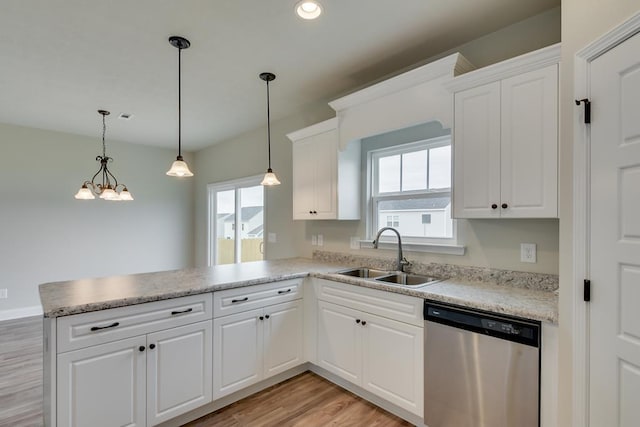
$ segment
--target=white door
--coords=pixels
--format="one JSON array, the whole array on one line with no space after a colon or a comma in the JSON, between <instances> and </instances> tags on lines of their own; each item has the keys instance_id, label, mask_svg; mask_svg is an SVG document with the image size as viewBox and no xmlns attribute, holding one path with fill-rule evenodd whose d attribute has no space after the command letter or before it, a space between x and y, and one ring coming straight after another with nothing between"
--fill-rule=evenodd
<instances>
[{"instance_id":1,"label":"white door","mask_svg":"<svg viewBox=\"0 0 640 427\"><path fill-rule=\"evenodd\" d=\"M303 363L303 307L302 300L299 300L266 307L264 311L264 378L269 377Z\"/></svg>"},{"instance_id":2,"label":"white door","mask_svg":"<svg viewBox=\"0 0 640 427\"><path fill-rule=\"evenodd\" d=\"M363 314L362 331L363 380L362 387L395 404L421 417L423 416L423 340L424 330L416 326L368 314Z\"/></svg>"},{"instance_id":3,"label":"white door","mask_svg":"<svg viewBox=\"0 0 640 427\"><path fill-rule=\"evenodd\" d=\"M145 381L146 347L146 336L132 338L86 348L57 355L57 426L82 427L86 426L99 427L145 427L146 385Z\"/></svg>"},{"instance_id":4,"label":"white door","mask_svg":"<svg viewBox=\"0 0 640 427\"><path fill-rule=\"evenodd\" d=\"M209 320L150 334L147 338L147 426L155 425L192 410L212 401L212 321Z\"/></svg>"},{"instance_id":5,"label":"white door","mask_svg":"<svg viewBox=\"0 0 640 427\"><path fill-rule=\"evenodd\" d=\"M500 82L496 82L459 92L455 94L454 157L453 205L455 218L496 218L500 216Z\"/></svg>"},{"instance_id":6,"label":"white door","mask_svg":"<svg viewBox=\"0 0 640 427\"><path fill-rule=\"evenodd\" d=\"M257 382L262 379L263 357L263 320L259 319L263 316L263 309L258 309L214 319L214 359L213 364L214 368L213 375L214 399L216 399L246 387Z\"/></svg>"},{"instance_id":7,"label":"white door","mask_svg":"<svg viewBox=\"0 0 640 427\"><path fill-rule=\"evenodd\" d=\"M610 426L633 427L640 426L640 55L640 35L636 35L591 62L590 69L590 83L592 104L590 186L590 278L592 282L592 299L590 303L590 377L590 427Z\"/></svg>"},{"instance_id":8,"label":"white door","mask_svg":"<svg viewBox=\"0 0 640 427\"><path fill-rule=\"evenodd\" d=\"M501 81L501 182L500 213L502 218L523 217L527 218L558 217L557 211L558 91L558 66L554 64L541 69L528 72Z\"/></svg>"},{"instance_id":9,"label":"white door","mask_svg":"<svg viewBox=\"0 0 640 427\"><path fill-rule=\"evenodd\" d=\"M323 301L318 302L318 323L317 360L319 366L355 384L361 385L362 359L361 330L362 312Z\"/></svg>"}]
</instances>

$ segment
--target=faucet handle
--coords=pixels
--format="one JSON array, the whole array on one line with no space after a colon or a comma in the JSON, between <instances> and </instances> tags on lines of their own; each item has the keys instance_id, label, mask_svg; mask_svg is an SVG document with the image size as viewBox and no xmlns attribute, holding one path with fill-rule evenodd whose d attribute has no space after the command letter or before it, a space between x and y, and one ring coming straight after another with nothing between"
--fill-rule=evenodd
<instances>
[{"instance_id":1,"label":"faucet handle","mask_svg":"<svg viewBox=\"0 0 640 427\"><path fill-rule=\"evenodd\" d=\"M405 268L410 268L412 265L412 263L405 258L407 257L403 257L400 262L400 263L403 268L403 272Z\"/></svg>"}]
</instances>

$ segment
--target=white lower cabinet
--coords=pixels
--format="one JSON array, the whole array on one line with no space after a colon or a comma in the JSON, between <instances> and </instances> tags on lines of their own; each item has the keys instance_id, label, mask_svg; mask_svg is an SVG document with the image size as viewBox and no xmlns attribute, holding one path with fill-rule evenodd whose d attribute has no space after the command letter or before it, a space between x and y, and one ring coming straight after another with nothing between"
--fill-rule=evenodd
<instances>
[{"instance_id":1,"label":"white lower cabinet","mask_svg":"<svg viewBox=\"0 0 640 427\"><path fill-rule=\"evenodd\" d=\"M214 399L222 397L296 366L304 363L303 348L303 304L301 299L221 317L214 319L214 340L213 375Z\"/></svg>"},{"instance_id":2,"label":"white lower cabinet","mask_svg":"<svg viewBox=\"0 0 640 427\"><path fill-rule=\"evenodd\" d=\"M60 354L57 360L57 426L83 426L106 427L118 426L141 427L146 425L145 414L146 382L146 353L139 350L146 347L146 336L131 338Z\"/></svg>"},{"instance_id":3,"label":"white lower cabinet","mask_svg":"<svg viewBox=\"0 0 640 427\"><path fill-rule=\"evenodd\" d=\"M417 415L422 416L423 408L423 328L358 310L324 301L318 301L318 327L317 360L319 366Z\"/></svg>"},{"instance_id":4,"label":"white lower cabinet","mask_svg":"<svg viewBox=\"0 0 640 427\"><path fill-rule=\"evenodd\" d=\"M155 425L168 420L212 401L212 320L197 323L154 333L147 336L147 364L146 368L147 392L147 425Z\"/></svg>"}]
</instances>

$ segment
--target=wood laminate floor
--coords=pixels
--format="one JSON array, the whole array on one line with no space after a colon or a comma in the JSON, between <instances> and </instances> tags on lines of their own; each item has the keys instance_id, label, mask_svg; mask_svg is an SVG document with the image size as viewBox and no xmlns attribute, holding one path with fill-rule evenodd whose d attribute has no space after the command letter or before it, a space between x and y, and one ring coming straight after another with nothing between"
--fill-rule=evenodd
<instances>
[{"instance_id":1,"label":"wood laminate floor","mask_svg":"<svg viewBox=\"0 0 640 427\"><path fill-rule=\"evenodd\" d=\"M188 424L187 427L266 427L270 426L287 427L293 426L304 427L336 426L355 427L384 427L409 426L412 425L318 376L308 371L289 380L244 399ZM42 355L43 325L41 316L0 322L0 427L42 427L42 384L43 366Z\"/></svg>"},{"instance_id":2,"label":"wood laminate floor","mask_svg":"<svg viewBox=\"0 0 640 427\"><path fill-rule=\"evenodd\" d=\"M43 324L42 318L40 316L0 322L0 427L42 427L42 386L43 364L42 356Z\"/></svg>"},{"instance_id":3,"label":"wood laminate floor","mask_svg":"<svg viewBox=\"0 0 640 427\"><path fill-rule=\"evenodd\" d=\"M276 427L317 427L334 426L357 427L389 427L410 426L413 425L393 415L311 372L306 372L228 406L186 425L185 427Z\"/></svg>"}]
</instances>

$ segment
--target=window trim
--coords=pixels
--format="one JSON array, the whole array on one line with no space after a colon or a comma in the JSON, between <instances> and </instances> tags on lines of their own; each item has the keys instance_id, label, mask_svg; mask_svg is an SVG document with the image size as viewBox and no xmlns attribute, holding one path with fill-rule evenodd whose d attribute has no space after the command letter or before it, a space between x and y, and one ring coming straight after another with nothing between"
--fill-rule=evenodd
<instances>
[{"instance_id":1,"label":"window trim","mask_svg":"<svg viewBox=\"0 0 640 427\"><path fill-rule=\"evenodd\" d=\"M217 198L212 196L217 192L235 190L235 225L239 222L241 211L241 200L238 196L240 189L259 185L264 175L257 175L248 177L215 183L211 183L207 184L207 196L208 200L207 209L207 266L211 267L216 265L217 251L217 233L216 222L213 218L212 214L216 211ZM234 227L234 237L235 241L234 256L234 264L240 263L241 257L241 240L242 227ZM267 222L266 193L263 186L263 222L264 226L263 237L263 259L267 259L267 247L265 237L267 235Z\"/></svg>"},{"instance_id":2,"label":"window trim","mask_svg":"<svg viewBox=\"0 0 640 427\"><path fill-rule=\"evenodd\" d=\"M436 148L440 146L453 145L452 134L378 149L368 150L367 155L367 178L365 200L366 198L366 226L367 240L360 240L360 246L364 248L373 247L371 242L377 232L378 214L376 207L379 200L398 200L415 198L417 196L426 196L439 197L443 195L448 195L453 203L453 175L451 178L451 187L447 189L402 191L377 193L378 177L378 170L373 164L378 158L415 151L427 148ZM452 231L452 237L428 237L406 236L402 235L403 245L406 249L411 250L459 255L463 255L466 249L459 241L460 237L457 220L453 218ZM384 234L380 239L380 248L395 247L396 241L396 236ZM401 170L400 188L402 188L402 172ZM453 174L453 164L451 170Z\"/></svg>"}]
</instances>

